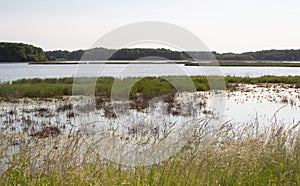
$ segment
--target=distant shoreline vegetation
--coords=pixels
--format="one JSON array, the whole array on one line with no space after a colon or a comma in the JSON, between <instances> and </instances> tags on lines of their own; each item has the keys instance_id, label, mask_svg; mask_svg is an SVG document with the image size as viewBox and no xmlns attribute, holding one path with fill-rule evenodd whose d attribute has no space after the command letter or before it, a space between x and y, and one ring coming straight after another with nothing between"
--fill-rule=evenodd
<instances>
[{"instance_id":1,"label":"distant shoreline vegetation","mask_svg":"<svg viewBox=\"0 0 300 186\"><path fill-rule=\"evenodd\" d=\"M229 66L233 67L236 66L243 67L241 66L250 67L300 67L300 62L298 63L284 62L279 62L251 61L228 61L208 62L200 62L174 61L165 61L161 62L155 61L138 61L134 62L130 61L90 61L92 62L80 61L67 62L61 61L48 61L44 62L29 62L30 65L65 65L86 64L120 64L118 65L127 64L151 64L155 65L164 64L183 64L186 66Z\"/></svg>"},{"instance_id":2,"label":"distant shoreline vegetation","mask_svg":"<svg viewBox=\"0 0 300 186\"><path fill-rule=\"evenodd\" d=\"M277 62L271 61L273 62L257 61L254 62L250 61L219 61L218 63L214 62L207 63L193 62L189 62L185 63L185 66L229 66L233 67L235 66L240 67L244 66L245 67L283 67L300 67L300 63L281 62Z\"/></svg>"},{"instance_id":3,"label":"distant shoreline vegetation","mask_svg":"<svg viewBox=\"0 0 300 186\"><path fill-rule=\"evenodd\" d=\"M12 43L0 42L0 62L22 62L41 61L47 61L47 59L44 52L41 48L35 47L36 46L20 43Z\"/></svg>"},{"instance_id":4,"label":"distant shoreline vegetation","mask_svg":"<svg viewBox=\"0 0 300 186\"><path fill-rule=\"evenodd\" d=\"M60 61L80 61L81 59L90 61L105 60L117 60L124 61L128 60L132 61L137 60L168 60L187 61L202 60L204 61L217 59L223 63L221 66L249 66L254 64L249 63L250 65L238 63L235 61L255 61L256 65L262 64L266 65L266 61L300 61L300 50L266 50L254 52L247 52L239 54L235 53L220 53L214 52L192 51L174 51L162 48L155 49L147 48L139 48L127 49L127 48L116 50L117 49L96 48L85 50L68 51L66 50L44 51L40 48L35 46L21 43L16 43L0 42L0 62L37 62L41 64L51 64ZM275 67L282 63L274 63ZM188 62L187 65L196 65Z\"/></svg>"}]
</instances>

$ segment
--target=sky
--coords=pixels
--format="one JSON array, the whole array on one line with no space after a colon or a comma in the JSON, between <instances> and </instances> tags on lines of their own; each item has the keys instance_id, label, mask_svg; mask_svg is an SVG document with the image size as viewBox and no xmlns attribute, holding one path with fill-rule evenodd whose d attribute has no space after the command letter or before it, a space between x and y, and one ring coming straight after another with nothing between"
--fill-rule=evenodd
<instances>
[{"instance_id":1,"label":"sky","mask_svg":"<svg viewBox=\"0 0 300 186\"><path fill-rule=\"evenodd\" d=\"M65 49L69 50L84 49L90 48L100 37L117 28L128 24L143 21L160 21L175 24L188 30L193 33L206 44L211 51L223 52L234 52L239 53L249 51L254 51L270 49L300 49L300 0L294 0L184 0L118 0L9 0L0 0L0 41L18 42L22 42L35 45L47 50Z\"/></svg>"}]
</instances>

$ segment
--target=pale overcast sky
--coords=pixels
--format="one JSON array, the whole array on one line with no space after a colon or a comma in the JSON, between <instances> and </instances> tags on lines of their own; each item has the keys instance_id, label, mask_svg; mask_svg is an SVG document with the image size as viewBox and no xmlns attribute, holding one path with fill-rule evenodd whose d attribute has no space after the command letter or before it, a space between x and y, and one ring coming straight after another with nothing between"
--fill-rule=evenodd
<instances>
[{"instance_id":1,"label":"pale overcast sky","mask_svg":"<svg viewBox=\"0 0 300 186\"><path fill-rule=\"evenodd\" d=\"M95 41L106 33L114 29L127 24L142 21L160 21L172 23L185 28L197 35L208 47L211 51L226 52L234 52L255 51L265 49L300 49L300 0L185 0L175 0L171 1L161 0L118 0L39 0L0 0L0 40L5 41L29 43L41 47L45 50L62 49L74 50L81 48L85 49L90 47Z\"/></svg>"}]
</instances>

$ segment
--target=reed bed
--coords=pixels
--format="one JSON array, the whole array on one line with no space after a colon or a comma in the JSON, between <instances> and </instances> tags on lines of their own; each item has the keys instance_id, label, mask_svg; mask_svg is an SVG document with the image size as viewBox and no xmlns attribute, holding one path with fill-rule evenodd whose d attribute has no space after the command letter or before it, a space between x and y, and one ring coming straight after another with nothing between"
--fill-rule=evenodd
<instances>
[{"instance_id":1,"label":"reed bed","mask_svg":"<svg viewBox=\"0 0 300 186\"><path fill-rule=\"evenodd\" d=\"M7 100L17 98L22 98L26 97L33 98L51 98L59 96L68 96L72 95L72 90L73 78L49 79L40 79L37 78L33 79L23 79L14 81L10 84L8 83L0 84L0 98ZM165 79L167 77L145 77L138 80L136 84L130 89L130 95L134 96L138 93L142 94L146 97L154 97L163 95L167 93L177 92L173 85ZM231 89L235 88L235 85L240 83L247 84L279 83L289 85L289 86L299 88L300 86L300 76L287 76L289 77L280 76L247 77L246 77L234 77L228 76L223 78L227 89ZM111 77L102 77L97 79L95 86L95 95L110 96L113 84L115 83L119 83L123 86L133 81L137 80L137 78L116 79ZM190 77L194 84L197 91L206 91L210 89L210 84L205 76L193 76ZM183 85L182 90L187 90L191 87L184 87L186 77L179 77L181 76L171 77L168 76L167 79L171 79L175 82L181 82ZM88 78L81 78L76 81L92 81ZM221 82L223 77L218 77ZM122 94L123 89L118 90Z\"/></svg>"},{"instance_id":2,"label":"reed bed","mask_svg":"<svg viewBox=\"0 0 300 186\"><path fill-rule=\"evenodd\" d=\"M101 153L94 150L95 143L88 142L89 137L83 133L71 133L54 137L38 138L21 133L1 133L1 147L0 152L1 158L0 185L7 185L300 185L300 147L299 124L288 127L281 123L275 123L260 130L257 123L239 125L228 122L222 125L214 133L213 138L208 145L202 140L205 129L199 130L197 135L193 135L181 151L169 159L158 164L146 166L128 166L113 163L101 157ZM12 146L12 141L18 141L17 145Z\"/></svg>"}]
</instances>

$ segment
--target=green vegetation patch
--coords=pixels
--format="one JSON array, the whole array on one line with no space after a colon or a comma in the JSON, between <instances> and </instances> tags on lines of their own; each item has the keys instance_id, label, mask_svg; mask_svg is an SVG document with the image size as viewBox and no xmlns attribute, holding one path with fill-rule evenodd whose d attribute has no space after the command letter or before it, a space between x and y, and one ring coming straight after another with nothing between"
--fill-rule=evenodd
<instances>
[{"instance_id":1,"label":"green vegetation patch","mask_svg":"<svg viewBox=\"0 0 300 186\"><path fill-rule=\"evenodd\" d=\"M200 62L190 62L184 63L186 67L187 66L234 66L239 67L243 66L256 67L300 67L300 63L287 63L289 62L282 63L276 62L278 63L272 62L254 62L236 61L222 61L218 62L204 62L206 63Z\"/></svg>"},{"instance_id":2,"label":"green vegetation patch","mask_svg":"<svg viewBox=\"0 0 300 186\"><path fill-rule=\"evenodd\" d=\"M47 59L42 49L31 45L19 43L14 43L0 42L0 62L26 62L30 61L35 62L42 61L46 61Z\"/></svg>"},{"instance_id":3,"label":"green vegetation patch","mask_svg":"<svg viewBox=\"0 0 300 186\"><path fill-rule=\"evenodd\" d=\"M95 82L89 86L95 89L95 95L104 95L109 96L112 94L112 90L115 95L127 95L133 96L139 94L146 97L153 97L175 92L180 91L206 91L210 89L210 84L205 76L193 76L189 78L185 77L167 77L156 77L134 78L117 79L110 77L103 77L95 79L93 78L82 78L76 79L76 84L82 84L82 90L76 93L84 95L87 87L86 83ZM10 84L0 84L0 96L3 98L21 98L25 97L34 98L43 98L61 96L68 96L72 95L73 82L73 78L49 79L41 79L36 78L32 79L23 79L14 81ZM230 84L242 83L247 84L270 83L277 83L292 84L300 88L300 76L290 76L286 77L282 76L267 76L250 78L250 77L229 77L216 77L220 81L224 80L226 87L230 89ZM195 89L191 89L189 80L194 84ZM214 77L210 77L211 80Z\"/></svg>"}]
</instances>

